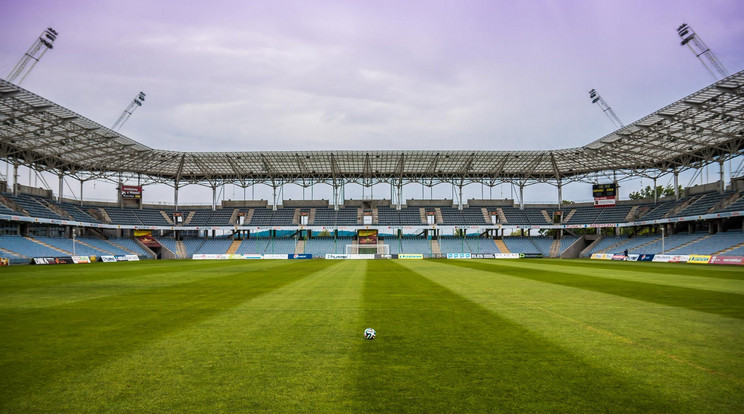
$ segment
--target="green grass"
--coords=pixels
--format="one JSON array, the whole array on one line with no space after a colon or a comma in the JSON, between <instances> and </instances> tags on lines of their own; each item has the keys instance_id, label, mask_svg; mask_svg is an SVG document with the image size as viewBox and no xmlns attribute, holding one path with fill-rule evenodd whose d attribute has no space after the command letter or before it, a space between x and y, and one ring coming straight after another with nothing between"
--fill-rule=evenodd
<instances>
[{"instance_id":1,"label":"green grass","mask_svg":"<svg viewBox=\"0 0 744 414\"><path fill-rule=\"evenodd\" d=\"M550 260L290 261L171 261L63 266L13 267L0 270L0 413L64 412L190 412L662 412L741 412L744 405L744 268L727 266ZM372 342L361 337L365 327L375 327L379 336Z\"/></svg>"}]
</instances>

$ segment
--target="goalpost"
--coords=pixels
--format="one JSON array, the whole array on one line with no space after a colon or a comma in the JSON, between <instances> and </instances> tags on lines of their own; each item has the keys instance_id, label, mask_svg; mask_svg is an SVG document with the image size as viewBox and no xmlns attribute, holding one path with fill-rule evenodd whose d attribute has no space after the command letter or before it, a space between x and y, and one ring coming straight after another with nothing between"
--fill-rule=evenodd
<instances>
[{"instance_id":1,"label":"goalpost","mask_svg":"<svg viewBox=\"0 0 744 414\"><path fill-rule=\"evenodd\" d=\"M389 255L389 245L381 243L375 245L369 244L361 244L355 243L345 245L345 254L368 254Z\"/></svg>"},{"instance_id":2,"label":"goalpost","mask_svg":"<svg viewBox=\"0 0 744 414\"><path fill-rule=\"evenodd\" d=\"M389 255L389 245L380 242L377 229L357 229L357 237L354 242L345 246L345 254L366 254Z\"/></svg>"}]
</instances>

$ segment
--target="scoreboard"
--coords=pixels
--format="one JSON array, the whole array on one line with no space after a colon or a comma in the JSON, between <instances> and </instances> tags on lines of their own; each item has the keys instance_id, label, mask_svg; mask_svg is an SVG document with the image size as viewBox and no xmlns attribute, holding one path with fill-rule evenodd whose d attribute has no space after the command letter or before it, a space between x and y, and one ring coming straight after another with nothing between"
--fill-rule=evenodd
<instances>
[{"instance_id":1,"label":"scoreboard","mask_svg":"<svg viewBox=\"0 0 744 414\"><path fill-rule=\"evenodd\" d=\"M122 198L133 199L141 199L142 195L142 187L138 186L122 185L120 189Z\"/></svg>"},{"instance_id":2,"label":"scoreboard","mask_svg":"<svg viewBox=\"0 0 744 414\"><path fill-rule=\"evenodd\" d=\"M595 207L604 207L613 206L616 204L617 186L614 182L610 184L594 184L592 188Z\"/></svg>"}]
</instances>

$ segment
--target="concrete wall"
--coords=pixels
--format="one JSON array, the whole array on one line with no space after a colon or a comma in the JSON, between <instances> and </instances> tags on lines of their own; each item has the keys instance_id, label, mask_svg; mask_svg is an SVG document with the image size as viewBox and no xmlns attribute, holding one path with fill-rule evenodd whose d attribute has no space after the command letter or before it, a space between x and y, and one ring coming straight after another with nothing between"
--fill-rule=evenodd
<instances>
[{"instance_id":1,"label":"concrete wall","mask_svg":"<svg viewBox=\"0 0 744 414\"><path fill-rule=\"evenodd\" d=\"M505 207L514 207L515 203L513 199L467 199L467 206L472 207L486 207L490 206Z\"/></svg>"},{"instance_id":2,"label":"concrete wall","mask_svg":"<svg viewBox=\"0 0 744 414\"><path fill-rule=\"evenodd\" d=\"M429 206L434 207L449 206L453 206L453 200L445 199L435 199L427 200L407 199L405 205L408 207L425 207Z\"/></svg>"},{"instance_id":3,"label":"concrete wall","mask_svg":"<svg viewBox=\"0 0 744 414\"><path fill-rule=\"evenodd\" d=\"M223 208L228 208L251 207L268 207L268 200L223 200L221 204ZM212 208L209 206L202 206L202 208ZM178 207L181 208L181 206Z\"/></svg>"}]
</instances>

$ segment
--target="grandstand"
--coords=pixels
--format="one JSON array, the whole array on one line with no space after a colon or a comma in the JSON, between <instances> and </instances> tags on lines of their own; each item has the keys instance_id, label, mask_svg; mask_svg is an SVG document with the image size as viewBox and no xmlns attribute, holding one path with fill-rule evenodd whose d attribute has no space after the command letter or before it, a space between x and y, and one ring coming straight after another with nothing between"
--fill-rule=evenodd
<instances>
[{"instance_id":1,"label":"grandstand","mask_svg":"<svg viewBox=\"0 0 744 414\"><path fill-rule=\"evenodd\" d=\"M0 158L15 170L22 165L78 179L84 175L109 180L138 177L132 194L119 190L117 202L70 200L47 189L27 187L17 182L0 182L0 253L18 264L36 256L85 255L137 255L141 257L189 257L194 254L313 254L340 253L355 240L348 236L359 228L376 227L391 234L380 239L393 254L414 253L432 257L454 253L529 253L552 257L578 257L600 252L731 254L743 250L744 178L707 183L658 200L619 200L616 204L598 208L591 203L525 205L524 188L534 183L561 185L573 182L593 182L611 175L617 180L641 176L672 176L676 184L680 172L739 158L744 148L744 72L736 73L582 147L552 150L518 151L329 151L194 153L152 149L7 81L0 80ZM178 188L195 184L215 186L248 182L272 186L310 183L331 185L332 201L315 200L283 202L279 199L214 202L211 207L178 206ZM409 183L450 184L460 189L454 200L403 200L402 187ZM468 184L494 185L511 184L520 191L517 200L463 199L462 188ZM386 184L391 186L391 200L341 200L342 188L346 183ZM173 205L145 205L140 197L143 185L163 182L175 188ZM149 247L135 237L135 231L155 237L162 247ZM40 135L39 129L51 123L57 126ZM688 126L694 123L699 128L691 133ZM24 122L14 122L22 111ZM73 246L73 228L78 237Z\"/></svg>"}]
</instances>

